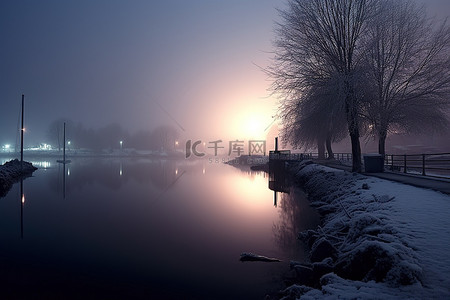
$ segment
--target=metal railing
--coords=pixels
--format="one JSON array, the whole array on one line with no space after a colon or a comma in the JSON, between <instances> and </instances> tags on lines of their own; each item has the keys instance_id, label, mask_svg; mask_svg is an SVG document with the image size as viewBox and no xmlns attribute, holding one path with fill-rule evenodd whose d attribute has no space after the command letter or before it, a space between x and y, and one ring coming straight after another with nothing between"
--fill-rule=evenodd
<instances>
[{"instance_id":1,"label":"metal railing","mask_svg":"<svg viewBox=\"0 0 450 300\"><path fill-rule=\"evenodd\" d=\"M386 154L384 160L384 165L386 170L401 172L409 174L414 174L433 177L450 178L450 153L435 153L431 154L404 154L400 155L396 154ZM312 153L292 153L288 150L284 150L280 151L269 151L269 159L280 160L291 160L314 159L318 159L318 153L310 152ZM334 153L334 159L342 161L352 161L352 153ZM324 158L328 158L327 152Z\"/></svg>"},{"instance_id":2,"label":"metal railing","mask_svg":"<svg viewBox=\"0 0 450 300\"><path fill-rule=\"evenodd\" d=\"M352 159L352 153L333 153L334 159L344 161L351 161ZM318 158L318 153L312 153L312 154L314 158ZM325 156L325 158L328 159L329 157L328 153L326 151Z\"/></svg>"},{"instance_id":3,"label":"metal railing","mask_svg":"<svg viewBox=\"0 0 450 300\"><path fill-rule=\"evenodd\" d=\"M410 174L419 174L424 176L443 177L450 177L450 153L435 153L433 154L405 154L401 155L389 154L385 155L384 163L386 168L392 171L397 171Z\"/></svg>"},{"instance_id":4,"label":"metal railing","mask_svg":"<svg viewBox=\"0 0 450 300\"><path fill-rule=\"evenodd\" d=\"M352 153L333 153L334 157L334 159L342 161L351 161L352 159ZM319 154L316 152L311 152L309 153L303 153L303 156L309 158L313 159L317 159L319 158ZM329 159L329 156L327 152L325 152L325 159Z\"/></svg>"},{"instance_id":5,"label":"metal railing","mask_svg":"<svg viewBox=\"0 0 450 300\"><path fill-rule=\"evenodd\" d=\"M318 153L311 152L309 153L291 153L290 150L282 150L280 151L269 151L269 159L276 160L293 160L314 159L318 159L319 156ZM352 154L350 153L334 153L334 159L344 161L351 161L352 159ZM328 159L328 153L325 153L325 158Z\"/></svg>"},{"instance_id":6,"label":"metal railing","mask_svg":"<svg viewBox=\"0 0 450 300\"><path fill-rule=\"evenodd\" d=\"M287 161L300 160L312 158L309 154L303 153L291 153L290 150L282 150L280 151L269 151L269 160L285 160Z\"/></svg>"}]
</instances>

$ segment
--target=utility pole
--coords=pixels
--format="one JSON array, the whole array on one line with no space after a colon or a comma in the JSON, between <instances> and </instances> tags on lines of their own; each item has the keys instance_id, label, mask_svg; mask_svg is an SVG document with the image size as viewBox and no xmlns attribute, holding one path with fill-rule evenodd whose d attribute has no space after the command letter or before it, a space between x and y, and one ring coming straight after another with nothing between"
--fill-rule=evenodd
<instances>
[{"instance_id":1,"label":"utility pole","mask_svg":"<svg viewBox=\"0 0 450 300\"><path fill-rule=\"evenodd\" d=\"M21 171L23 168L23 148L24 130L24 94L22 94L22 99L21 116Z\"/></svg>"}]
</instances>

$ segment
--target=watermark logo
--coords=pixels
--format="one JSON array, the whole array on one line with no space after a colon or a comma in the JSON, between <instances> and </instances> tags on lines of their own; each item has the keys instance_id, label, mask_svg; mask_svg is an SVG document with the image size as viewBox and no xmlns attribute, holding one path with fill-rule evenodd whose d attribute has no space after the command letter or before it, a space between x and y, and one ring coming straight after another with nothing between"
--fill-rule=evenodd
<instances>
[{"instance_id":1,"label":"watermark logo","mask_svg":"<svg viewBox=\"0 0 450 300\"><path fill-rule=\"evenodd\" d=\"M204 156L206 154L197 151L197 147L200 143L201 145L201 140L199 140L195 142L191 145L191 140L188 140L186 143L186 158L189 158L191 155L191 149L195 156L200 157Z\"/></svg>"},{"instance_id":2,"label":"watermark logo","mask_svg":"<svg viewBox=\"0 0 450 300\"><path fill-rule=\"evenodd\" d=\"M236 139L237 140L228 141L228 156L234 155L239 156L245 153L247 149L249 155L266 155L266 140L249 140L246 149L245 146L245 141ZM201 150L199 146L203 144L202 140L191 141L193 140L186 140L186 159L192 156L201 157L205 156L206 153ZM207 149L213 149L214 156L217 157L220 149L226 149L221 145L225 142L220 139L219 140L209 141ZM205 147L203 147L203 151L206 151Z\"/></svg>"},{"instance_id":3,"label":"watermark logo","mask_svg":"<svg viewBox=\"0 0 450 300\"><path fill-rule=\"evenodd\" d=\"M252 154L260 154L265 155L266 153L266 141L264 140L250 140L248 144L249 152L250 156Z\"/></svg>"}]
</instances>

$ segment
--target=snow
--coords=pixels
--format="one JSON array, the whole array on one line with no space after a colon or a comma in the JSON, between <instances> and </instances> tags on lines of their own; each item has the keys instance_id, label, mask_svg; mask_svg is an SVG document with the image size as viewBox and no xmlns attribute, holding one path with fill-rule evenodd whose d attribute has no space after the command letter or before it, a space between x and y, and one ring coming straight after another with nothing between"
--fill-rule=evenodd
<instances>
[{"instance_id":1,"label":"snow","mask_svg":"<svg viewBox=\"0 0 450 300\"><path fill-rule=\"evenodd\" d=\"M13 183L19 180L25 176L31 175L37 168L30 163L24 161L22 166L21 161L14 159L0 166L0 197L4 197L11 187Z\"/></svg>"},{"instance_id":2,"label":"snow","mask_svg":"<svg viewBox=\"0 0 450 300\"><path fill-rule=\"evenodd\" d=\"M450 298L450 208L450 196L438 192L381 179L348 172L314 164L296 163L290 167L298 180L302 181L311 201L322 215L322 225L314 231L302 235L312 247L313 255L319 243L325 240L339 253L333 259L334 270L322 276L313 288L302 285L294 285L285 290L284 294L287 298L314 299L358 298L363 299L411 299Z\"/></svg>"}]
</instances>

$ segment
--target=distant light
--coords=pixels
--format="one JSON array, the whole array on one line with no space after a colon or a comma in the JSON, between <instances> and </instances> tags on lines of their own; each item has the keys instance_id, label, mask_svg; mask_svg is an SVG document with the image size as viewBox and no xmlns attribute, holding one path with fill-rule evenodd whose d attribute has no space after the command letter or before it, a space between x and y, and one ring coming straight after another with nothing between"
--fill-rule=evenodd
<instances>
[{"instance_id":1,"label":"distant light","mask_svg":"<svg viewBox=\"0 0 450 300\"><path fill-rule=\"evenodd\" d=\"M70 176L70 169L67 170L67 175Z\"/></svg>"},{"instance_id":2,"label":"distant light","mask_svg":"<svg viewBox=\"0 0 450 300\"><path fill-rule=\"evenodd\" d=\"M178 173L178 169L175 170L175 175L179 174Z\"/></svg>"},{"instance_id":3,"label":"distant light","mask_svg":"<svg viewBox=\"0 0 450 300\"><path fill-rule=\"evenodd\" d=\"M204 168L203 167L202 173L205 174L206 173L206 169Z\"/></svg>"},{"instance_id":4,"label":"distant light","mask_svg":"<svg viewBox=\"0 0 450 300\"><path fill-rule=\"evenodd\" d=\"M25 203L25 197L23 193L22 196L21 202L24 203Z\"/></svg>"},{"instance_id":5,"label":"distant light","mask_svg":"<svg viewBox=\"0 0 450 300\"><path fill-rule=\"evenodd\" d=\"M71 145L71 141L66 142L69 144L67 145Z\"/></svg>"},{"instance_id":6,"label":"distant light","mask_svg":"<svg viewBox=\"0 0 450 300\"><path fill-rule=\"evenodd\" d=\"M175 145L178 145L179 144L178 141L175 141Z\"/></svg>"},{"instance_id":7,"label":"distant light","mask_svg":"<svg viewBox=\"0 0 450 300\"><path fill-rule=\"evenodd\" d=\"M5 144L4 147L4 149L10 149L10 144Z\"/></svg>"},{"instance_id":8,"label":"distant light","mask_svg":"<svg viewBox=\"0 0 450 300\"><path fill-rule=\"evenodd\" d=\"M51 167L51 163L47 161L43 161L39 162L32 162L33 165L36 165L45 169Z\"/></svg>"},{"instance_id":9,"label":"distant light","mask_svg":"<svg viewBox=\"0 0 450 300\"><path fill-rule=\"evenodd\" d=\"M52 148L50 144L44 143L42 143L39 145L39 149L34 149L37 150L51 150L51 148Z\"/></svg>"}]
</instances>

